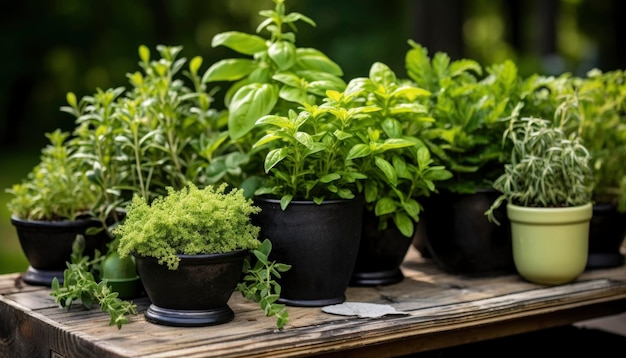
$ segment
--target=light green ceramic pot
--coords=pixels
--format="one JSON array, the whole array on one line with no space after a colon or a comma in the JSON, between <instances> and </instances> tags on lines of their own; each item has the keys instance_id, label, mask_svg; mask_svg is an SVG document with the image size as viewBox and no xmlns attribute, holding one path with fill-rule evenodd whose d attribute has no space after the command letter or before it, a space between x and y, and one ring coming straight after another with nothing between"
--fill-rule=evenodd
<instances>
[{"instance_id":1,"label":"light green ceramic pot","mask_svg":"<svg viewBox=\"0 0 626 358\"><path fill-rule=\"evenodd\" d=\"M507 212L511 225L513 257L516 268L519 274L528 281L541 284L554 285L563 284L573 281L584 271L588 255L589 226L592 215L592 203L580 206L563 208L531 208L507 204Z\"/></svg>"}]
</instances>

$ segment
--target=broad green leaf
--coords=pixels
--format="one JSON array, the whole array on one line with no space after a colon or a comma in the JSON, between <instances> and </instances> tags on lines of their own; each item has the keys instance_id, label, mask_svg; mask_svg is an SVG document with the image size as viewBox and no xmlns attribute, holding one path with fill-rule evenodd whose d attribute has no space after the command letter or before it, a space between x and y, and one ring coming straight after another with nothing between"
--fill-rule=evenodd
<instances>
[{"instance_id":1,"label":"broad green leaf","mask_svg":"<svg viewBox=\"0 0 626 358\"><path fill-rule=\"evenodd\" d=\"M320 182L327 183L340 179L342 177L337 173L330 173L325 175L320 178Z\"/></svg>"},{"instance_id":2,"label":"broad green leaf","mask_svg":"<svg viewBox=\"0 0 626 358\"><path fill-rule=\"evenodd\" d=\"M279 41L270 45L268 52L269 56L279 69L279 70L283 71L288 69L292 67L296 62L296 49L293 43L286 41Z\"/></svg>"},{"instance_id":3,"label":"broad green leaf","mask_svg":"<svg viewBox=\"0 0 626 358\"><path fill-rule=\"evenodd\" d=\"M228 125L229 129L229 133L232 139L237 139L248 133L255 126L256 120L272 111L278 99L277 91L275 86L270 84L263 84L253 83L241 87L235 94L231 100Z\"/></svg>"},{"instance_id":4,"label":"broad green leaf","mask_svg":"<svg viewBox=\"0 0 626 358\"><path fill-rule=\"evenodd\" d=\"M404 98L409 101L413 101L420 97L430 96L431 92L427 90L421 88L410 86L401 86L391 92L391 97L396 98Z\"/></svg>"},{"instance_id":5,"label":"broad green leaf","mask_svg":"<svg viewBox=\"0 0 626 358\"><path fill-rule=\"evenodd\" d=\"M350 149L350 150L346 158L346 160L350 160L367 156L371 154L371 150L369 146L365 144L360 143L355 145Z\"/></svg>"},{"instance_id":6,"label":"broad green leaf","mask_svg":"<svg viewBox=\"0 0 626 358\"><path fill-rule=\"evenodd\" d=\"M385 64L381 62L375 62L371 67L369 73L369 78L375 83L382 86L387 87L397 83L397 79L395 73Z\"/></svg>"},{"instance_id":7,"label":"broad green leaf","mask_svg":"<svg viewBox=\"0 0 626 358\"><path fill-rule=\"evenodd\" d=\"M240 59L226 59L218 61L209 67L203 76L202 81L205 82L228 81L235 81L241 79L250 74L253 70L257 68L257 65L255 61L248 59L238 58Z\"/></svg>"},{"instance_id":8,"label":"broad green leaf","mask_svg":"<svg viewBox=\"0 0 626 358\"><path fill-rule=\"evenodd\" d=\"M279 91L279 97L287 101L302 104L312 104L307 93L304 89L296 87L292 87L287 85L282 85Z\"/></svg>"},{"instance_id":9,"label":"broad green leaf","mask_svg":"<svg viewBox=\"0 0 626 358\"><path fill-rule=\"evenodd\" d=\"M296 50L297 56L297 69L308 70L323 72L337 76L343 76L343 71L340 66L331 60L324 54L318 50L313 48L299 48Z\"/></svg>"},{"instance_id":10,"label":"broad green leaf","mask_svg":"<svg viewBox=\"0 0 626 358\"><path fill-rule=\"evenodd\" d=\"M287 85L298 88L302 87L302 79L293 73L289 72L285 72L281 73L277 73L272 76L272 79Z\"/></svg>"},{"instance_id":11,"label":"broad green leaf","mask_svg":"<svg viewBox=\"0 0 626 358\"><path fill-rule=\"evenodd\" d=\"M408 216L403 213L396 213L393 217L393 221L400 232L406 237L412 237L414 232L414 224L412 220Z\"/></svg>"},{"instance_id":12,"label":"broad green leaf","mask_svg":"<svg viewBox=\"0 0 626 358\"><path fill-rule=\"evenodd\" d=\"M389 197L384 197L379 200L376 203L374 210L376 216L380 216L393 213L397 208L397 205L394 200Z\"/></svg>"},{"instance_id":13,"label":"broad green leaf","mask_svg":"<svg viewBox=\"0 0 626 358\"><path fill-rule=\"evenodd\" d=\"M266 115L257 120L256 123L258 125L266 125L266 124L275 126L279 128L294 130L295 128L294 122L288 118L283 116L273 115Z\"/></svg>"},{"instance_id":14,"label":"broad green leaf","mask_svg":"<svg viewBox=\"0 0 626 358\"><path fill-rule=\"evenodd\" d=\"M388 161L381 157L375 157L375 164L385 175L388 181L393 185L397 185L397 174L395 170L392 165Z\"/></svg>"},{"instance_id":15,"label":"broad green leaf","mask_svg":"<svg viewBox=\"0 0 626 358\"><path fill-rule=\"evenodd\" d=\"M282 160L287 157L288 153L287 149L285 148L280 148L272 150L266 155L266 157L264 163L264 169L266 173L267 173Z\"/></svg>"},{"instance_id":16,"label":"broad green leaf","mask_svg":"<svg viewBox=\"0 0 626 358\"><path fill-rule=\"evenodd\" d=\"M266 40L259 36L235 31L230 31L216 34L212 40L212 47L216 47L222 45L227 47L242 54L253 55L258 52L263 51L267 49Z\"/></svg>"},{"instance_id":17,"label":"broad green leaf","mask_svg":"<svg viewBox=\"0 0 626 358\"><path fill-rule=\"evenodd\" d=\"M294 138L300 143L309 149L313 149L314 147L314 143L313 139L310 134L309 134L305 132L300 132L300 131L295 133Z\"/></svg>"}]
</instances>

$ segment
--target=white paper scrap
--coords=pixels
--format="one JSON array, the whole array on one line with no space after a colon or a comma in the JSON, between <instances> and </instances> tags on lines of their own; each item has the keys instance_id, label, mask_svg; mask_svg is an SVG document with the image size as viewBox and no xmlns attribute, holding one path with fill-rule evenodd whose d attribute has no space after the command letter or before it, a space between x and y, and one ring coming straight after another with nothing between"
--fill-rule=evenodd
<instances>
[{"instance_id":1,"label":"white paper scrap","mask_svg":"<svg viewBox=\"0 0 626 358\"><path fill-rule=\"evenodd\" d=\"M361 318L378 318L390 314L394 314L407 315L408 313L396 310L396 309L388 305L358 302L345 302L343 303L321 307L323 312L332 314L348 316L357 316Z\"/></svg>"}]
</instances>

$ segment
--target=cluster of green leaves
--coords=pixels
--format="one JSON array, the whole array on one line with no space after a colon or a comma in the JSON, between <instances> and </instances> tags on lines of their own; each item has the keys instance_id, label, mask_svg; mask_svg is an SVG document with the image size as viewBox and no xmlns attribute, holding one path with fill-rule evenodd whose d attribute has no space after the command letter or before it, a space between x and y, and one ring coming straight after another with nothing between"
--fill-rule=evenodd
<instances>
[{"instance_id":1,"label":"cluster of green leaves","mask_svg":"<svg viewBox=\"0 0 626 358\"><path fill-rule=\"evenodd\" d=\"M360 162L361 171L367 174L368 178L362 183L367 209L374 212L379 219L379 230L385 230L391 221L405 237L412 237L422 209L419 198L436 191L435 182L446 180L452 176L442 165L434 165L429 149L422 140L424 130L434 121L425 105L419 102L420 99L430 97L431 93L410 81L400 79L385 63L377 62L371 66L368 77L355 78L349 82L348 88L363 88L350 102L341 104L353 108L363 103L367 106L373 106L381 110L370 112L371 117L366 121L368 138L377 139L369 141L369 150L376 155ZM390 149L377 153L377 149L386 147ZM355 133L364 138L366 133ZM397 147L391 149L391 143L395 143ZM381 170L368 170L376 167ZM378 143L384 141L383 146Z\"/></svg>"},{"instance_id":2,"label":"cluster of green leaves","mask_svg":"<svg viewBox=\"0 0 626 358\"><path fill-rule=\"evenodd\" d=\"M582 143L579 137L572 135L568 136L562 127L557 127L549 120L531 117L518 118L514 115L509 124L509 128L504 132L503 139L512 142L512 149L509 161L505 166L505 172L493 182L493 187L503 194L496 199L486 214L490 220L497 222L492 212L505 201L512 204L529 207L568 207L581 205L591 202L592 180L592 173L590 165L590 153Z\"/></svg>"},{"instance_id":3,"label":"cluster of green leaves","mask_svg":"<svg viewBox=\"0 0 626 358\"><path fill-rule=\"evenodd\" d=\"M260 118L256 125L266 127L266 134L254 145L267 150L264 168L269 177L264 186L255 191L257 195L271 195L280 197L283 210L294 199L312 199L318 203L326 199L350 199L363 193L370 207L381 219L381 228L385 228L389 219L408 237L412 236L421 208L415 198L435 190L434 181L447 179L450 174L441 166L434 166L427 147L418 139L423 122L431 122L424 107L415 101L419 96L428 96L428 92L407 82L402 83L384 63L375 63L371 68L369 77L352 79L343 92L329 90L322 105L306 105L300 112L290 111L287 116L267 115Z\"/></svg>"},{"instance_id":4,"label":"cluster of green leaves","mask_svg":"<svg viewBox=\"0 0 626 358\"><path fill-rule=\"evenodd\" d=\"M234 189L226 193L227 184L223 183L217 187L210 185L202 189L190 182L179 191L169 186L167 195L157 198L150 203L138 195L134 196L128 208L125 220L112 230L119 238L118 252L121 258L131 255L137 255L157 258L160 264L167 264L169 269L176 269L180 260L176 254L205 254L229 252L239 249L247 250L257 248L260 244L258 237L260 229L252 224L250 217L261 209L252 205L251 199L245 199L242 189Z\"/></svg>"},{"instance_id":5,"label":"cluster of green leaves","mask_svg":"<svg viewBox=\"0 0 626 358\"><path fill-rule=\"evenodd\" d=\"M226 104L229 110L229 127L230 136L235 139L241 138L253 129L258 118L271 113L281 114L285 115L290 109L295 109L301 105L318 103L328 89L341 90L345 87L345 83L341 78L343 70L319 50L311 48L297 48L296 43L296 22L303 21L314 27L316 23L306 16L296 12L286 13L285 0L273 0L276 9L260 11L260 15L265 18L257 27L257 33L268 31L267 38L252 34L248 34L236 31L229 31L215 35L212 41L212 47L225 46L241 54L252 58L241 57L221 60L213 64L202 77L206 82L225 81L234 82L226 94ZM285 26L289 27L292 31L283 31Z\"/></svg>"},{"instance_id":6,"label":"cluster of green leaves","mask_svg":"<svg viewBox=\"0 0 626 358\"><path fill-rule=\"evenodd\" d=\"M580 137L582 142L591 154L591 165L593 172L593 198L596 203L616 205L619 211L626 212L626 168L623 164L626 160L626 72L619 70L604 72L596 69L589 72L585 78L569 78L567 86L559 92L558 107L555 111L555 121L565 123L567 131Z\"/></svg>"},{"instance_id":7,"label":"cluster of green leaves","mask_svg":"<svg viewBox=\"0 0 626 358\"><path fill-rule=\"evenodd\" d=\"M156 47L161 57L152 61L149 49L143 45L139 47L140 66L144 70L128 74L132 89L127 91L122 87L99 90L92 96L83 96L79 102L73 93L67 93L68 106L60 108L76 117L75 137L72 142L88 173L89 179L100 187L100 195L97 205L102 217L107 218L128 203L134 194L140 195L148 201L165 194L167 186L182 188L189 180L199 184L220 179L227 171L216 177L213 171L209 176L206 171L208 160L219 156L215 143L224 140L218 138L226 124L225 114L209 107L213 98L198 74L203 58L195 57L191 60L187 71L182 71L187 58L179 58L182 46L170 47L161 45ZM180 77L181 72L187 79Z\"/></svg>"},{"instance_id":8,"label":"cluster of green leaves","mask_svg":"<svg viewBox=\"0 0 626 358\"><path fill-rule=\"evenodd\" d=\"M86 309L91 309L95 303L99 304L102 311L107 313L110 317L109 326L116 325L120 330L122 325L128 323L128 314L136 314L136 305L130 301L126 301L119 298L117 292L112 291L105 281L97 281L92 270L103 260L100 254L97 250L92 260L87 256L83 256L84 246L84 238L78 235L72 247L71 262L67 262L67 268L64 272L64 278L62 286L56 277L53 278L50 295L55 297L55 302L63 308L69 310L74 302L78 300Z\"/></svg>"},{"instance_id":9,"label":"cluster of green leaves","mask_svg":"<svg viewBox=\"0 0 626 358\"><path fill-rule=\"evenodd\" d=\"M266 238L257 249L253 249L252 252L255 257L254 265L253 266L248 258L245 259L243 269L244 276L241 282L238 283L237 288L245 298L259 303L261 308L267 317L276 316L276 326L281 331L288 322L288 313L284 304L276 303L280 297L281 287L276 280L281 278L281 272L287 272L292 266L268 260L272 249L272 243Z\"/></svg>"},{"instance_id":10,"label":"cluster of green leaves","mask_svg":"<svg viewBox=\"0 0 626 358\"><path fill-rule=\"evenodd\" d=\"M441 183L440 187L454 192L465 193L472 193L481 188L487 188L502 172L502 166L506 162L510 147L502 146L500 139L508 124L508 118L516 107L525 101L544 85L545 77L531 76L524 79L518 73L516 65L510 60L484 68L474 60L464 59L452 61L446 53L438 52L431 59L426 48L410 40L411 49L406 54L405 63L408 75L416 84L434 94L426 99L431 116L435 119L430 129L423 134L423 139L435 157L436 162L448 168L453 174L452 179Z\"/></svg>"},{"instance_id":11,"label":"cluster of green leaves","mask_svg":"<svg viewBox=\"0 0 626 358\"><path fill-rule=\"evenodd\" d=\"M5 191L14 196L7 204L9 211L21 219L53 221L66 220L74 220L81 216L89 215L92 207L96 200L95 188L84 173L79 170L81 161L77 158L75 148L67 144L68 133L58 129L45 135L51 143L41 150L40 161L19 184L15 184Z\"/></svg>"}]
</instances>

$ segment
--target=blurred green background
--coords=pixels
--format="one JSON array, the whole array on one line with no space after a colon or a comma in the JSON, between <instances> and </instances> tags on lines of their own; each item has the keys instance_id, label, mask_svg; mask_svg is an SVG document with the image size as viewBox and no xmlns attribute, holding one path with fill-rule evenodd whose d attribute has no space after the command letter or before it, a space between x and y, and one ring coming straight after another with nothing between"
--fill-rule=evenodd
<instances>
[{"instance_id":1,"label":"blurred green background","mask_svg":"<svg viewBox=\"0 0 626 358\"><path fill-rule=\"evenodd\" d=\"M154 51L157 44L182 45L184 57L203 56L205 69L218 59L233 56L226 48L211 48L211 38L219 32L233 30L253 33L260 20L259 10L274 8L272 0L31 0L5 3L0 14L0 43L2 47L0 74L0 273L24 271L27 266L5 205L9 198L4 189L20 181L37 162L40 149L47 144L44 134L57 128L69 130L74 126L72 117L59 111L69 90L81 97L93 93L96 89L127 85L126 73L137 70L137 47L143 43ZM373 62L382 61L404 78L404 55L408 49L407 40L412 39L427 47L431 55L442 50L455 59L464 57L475 59L485 65L512 58L524 76L534 73L555 74L566 72L581 74L594 67L609 70L626 67L625 50L618 37L625 25L620 18L626 9L626 2L618 0L286 0L287 11L304 13L318 24L315 28L304 23L298 24L297 45L318 48L343 67L346 79L365 75Z\"/></svg>"}]
</instances>

